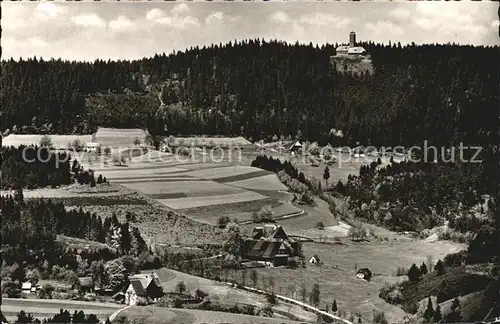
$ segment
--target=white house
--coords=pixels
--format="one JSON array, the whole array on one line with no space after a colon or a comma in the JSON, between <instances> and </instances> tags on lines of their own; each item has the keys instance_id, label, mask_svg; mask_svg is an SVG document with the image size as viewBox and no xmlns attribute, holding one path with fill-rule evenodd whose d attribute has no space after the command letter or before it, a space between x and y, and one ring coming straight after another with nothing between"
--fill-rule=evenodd
<instances>
[{"instance_id":1,"label":"white house","mask_svg":"<svg viewBox=\"0 0 500 324\"><path fill-rule=\"evenodd\" d=\"M87 142L86 145L86 151L89 152L94 152L94 153L99 151L100 149L100 143L94 142Z\"/></svg>"},{"instance_id":2,"label":"white house","mask_svg":"<svg viewBox=\"0 0 500 324\"><path fill-rule=\"evenodd\" d=\"M362 47L352 47L347 50L347 54L352 55L361 55L366 53L366 50Z\"/></svg>"},{"instance_id":3,"label":"white house","mask_svg":"<svg viewBox=\"0 0 500 324\"><path fill-rule=\"evenodd\" d=\"M309 263L317 265L319 265L321 261L320 260L319 256L315 254L316 255L314 255L309 259Z\"/></svg>"},{"instance_id":4,"label":"white house","mask_svg":"<svg viewBox=\"0 0 500 324\"><path fill-rule=\"evenodd\" d=\"M130 284L125 293L125 303L132 306L137 304L142 298L146 303L149 301L156 302L158 298L162 296L163 292L161 287L161 283L155 272L150 274L141 274L135 275L129 278Z\"/></svg>"},{"instance_id":5,"label":"white house","mask_svg":"<svg viewBox=\"0 0 500 324\"><path fill-rule=\"evenodd\" d=\"M32 289L32 285L30 281L22 283L22 292L25 293L30 293Z\"/></svg>"}]
</instances>

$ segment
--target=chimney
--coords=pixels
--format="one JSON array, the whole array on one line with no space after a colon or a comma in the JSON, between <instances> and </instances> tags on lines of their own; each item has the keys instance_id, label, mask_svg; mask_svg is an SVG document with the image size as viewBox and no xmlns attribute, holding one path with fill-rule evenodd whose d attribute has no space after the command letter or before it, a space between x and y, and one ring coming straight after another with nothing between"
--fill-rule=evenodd
<instances>
[{"instance_id":1,"label":"chimney","mask_svg":"<svg viewBox=\"0 0 500 324\"><path fill-rule=\"evenodd\" d=\"M349 39L349 47L355 47L356 43L356 36L355 32L350 32Z\"/></svg>"}]
</instances>

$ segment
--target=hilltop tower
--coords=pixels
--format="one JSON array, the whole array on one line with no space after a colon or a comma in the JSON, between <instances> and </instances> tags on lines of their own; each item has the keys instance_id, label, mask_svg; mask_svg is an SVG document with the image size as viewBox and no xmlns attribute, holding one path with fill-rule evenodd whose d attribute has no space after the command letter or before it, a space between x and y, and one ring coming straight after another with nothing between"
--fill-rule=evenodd
<instances>
[{"instance_id":1,"label":"hilltop tower","mask_svg":"<svg viewBox=\"0 0 500 324\"><path fill-rule=\"evenodd\" d=\"M355 47L356 43L356 33L354 32L350 32L349 39L349 47Z\"/></svg>"}]
</instances>

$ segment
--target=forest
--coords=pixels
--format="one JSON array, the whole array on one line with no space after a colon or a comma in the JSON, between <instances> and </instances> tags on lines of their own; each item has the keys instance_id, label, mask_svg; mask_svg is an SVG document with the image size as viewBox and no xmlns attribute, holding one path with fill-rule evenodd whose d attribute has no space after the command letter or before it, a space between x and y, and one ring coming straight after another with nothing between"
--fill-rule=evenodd
<instances>
[{"instance_id":1,"label":"forest","mask_svg":"<svg viewBox=\"0 0 500 324\"><path fill-rule=\"evenodd\" d=\"M52 278L59 280L71 281L80 276L90 273L94 274L104 267L104 263L122 257L128 257L132 260L122 262L135 264L134 268L145 266L149 261L148 248L138 229L127 223L120 223L115 215L102 221L99 216L78 210L67 211L62 203L53 203L49 200L37 199L24 200L20 189L14 196L1 197L2 215L2 288L11 282L17 286L24 281L30 272L36 271L39 278ZM85 249L81 251L70 249L62 242L57 239L58 234L90 240L107 244L108 248Z\"/></svg>"},{"instance_id":2,"label":"forest","mask_svg":"<svg viewBox=\"0 0 500 324\"><path fill-rule=\"evenodd\" d=\"M332 129L343 130L343 144L400 145L422 145L424 140L435 145L456 145L460 142L476 144L498 143L498 120L499 48L433 44L418 46L414 45L360 43L370 54L375 70L373 75L348 75L337 72L331 67L330 56L335 54L336 44L317 46L253 39L201 48L197 47L167 55L163 54L134 61L116 61L74 62L36 58L1 61L0 98L3 104L1 120L3 134L16 133L92 133L98 126L147 128L155 135L178 134L203 134L242 135L254 139L302 134L307 140L323 142L336 140Z\"/></svg>"}]
</instances>

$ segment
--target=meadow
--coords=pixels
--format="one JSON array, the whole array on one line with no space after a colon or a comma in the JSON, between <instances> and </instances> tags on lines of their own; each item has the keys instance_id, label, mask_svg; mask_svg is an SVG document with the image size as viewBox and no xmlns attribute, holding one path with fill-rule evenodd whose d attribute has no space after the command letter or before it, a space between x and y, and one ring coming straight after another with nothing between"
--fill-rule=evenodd
<instances>
[{"instance_id":1,"label":"meadow","mask_svg":"<svg viewBox=\"0 0 500 324\"><path fill-rule=\"evenodd\" d=\"M12 146L17 147L21 145L29 146L31 145L35 145L39 146L41 140L44 135L24 134L12 134L2 138L2 146ZM91 142L92 135L48 135L52 142L54 149L68 149L68 143L73 143L76 139L83 145L88 142Z\"/></svg>"},{"instance_id":2,"label":"meadow","mask_svg":"<svg viewBox=\"0 0 500 324\"><path fill-rule=\"evenodd\" d=\"M209 295L209 299L213 302L232 305L237 304L241 304L259 306L264 306L267 302L265 296L235 288L223 283L173 270L163 268L156 271L160 279L164 291L169 292L175 292L177 284L182 281L186 285L187 292L192 293L197 289L200 289ZM316 320L316 315L312 313L305 311L300 307L285 303L280 303L274 307L283 312L289 313L302 319L312 321ZM232 320L239 319L238 314L217 313L236 316L237 317L224 316L225 319ZM257 317L259 320L265 318ZM239 321L233 323L243 323Z\"/></svg>"},{"instance_id":3,"label":"meadow","mask_svg":"<svg viewBox=\"0 0 500 324\"><path fill-rule=\"evenodd\" d=\"M419 265L430 257L434 262L448 254L460 250L463 246L443 241L431 243L425 243L421 241L408 241L402 244L399 240L385 243L373 243L375 242L333 244L305 243L303 249L307 261L315 253L324 264L320 266L308 264L306 268L293 269L279 268L259 268L258 270L260 288L272 278L275 285L275 292L300 300L300 288L304 283L308 292L310 292L314 284L318 284L321 292L321 299L320 306L324 307L327 302L330 306L335 299L340 310L361 314L364 322L371 322L373 310L385 312L390 323L400 320L406 314L401 308L389 304L378 297L379 290L383 287L386 282L394 282L405 277L394 277L397 267L409 268L414 262ZM367 282L356 277L356 269L368 267L374 275L371 281Z\"/></svg>"},{"instance_id":4,"label":"meadow","mask_svg":"<svg viewBox=\"0 0 500 324\"><path fill-rule=\"evenodd\" d=\"M269 318L245 315L219 312L181 309L171 309L149 306L151 307L131 307L123 311L115 318L114 322L118 323L121 316L135 319L138 323L159 324L298 324L302 322L273 318Z\"/></svg>"}]
</instances>

